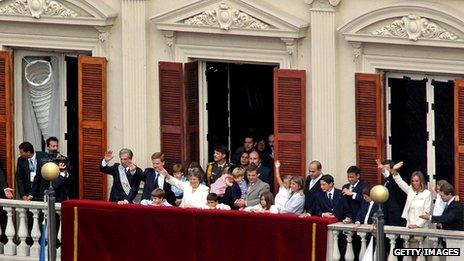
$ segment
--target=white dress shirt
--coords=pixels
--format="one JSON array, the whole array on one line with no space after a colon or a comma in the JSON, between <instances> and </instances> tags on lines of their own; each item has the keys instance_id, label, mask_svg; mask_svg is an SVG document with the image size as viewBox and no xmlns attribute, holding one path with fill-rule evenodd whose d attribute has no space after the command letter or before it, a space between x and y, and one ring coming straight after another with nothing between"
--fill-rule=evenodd
<instances>
[{"instance_id":1,"label":"white dress shirt","mask_svg":"<svg viewBox=\"0 0 464 261\"><path fill-rule=\"evenodd\" d=\"M369 203L369 207L363 222L363 224L368 224L368 222L370 214L371 211L374 203L374 201L370 201Z\"/></svg>"}]
</instances>

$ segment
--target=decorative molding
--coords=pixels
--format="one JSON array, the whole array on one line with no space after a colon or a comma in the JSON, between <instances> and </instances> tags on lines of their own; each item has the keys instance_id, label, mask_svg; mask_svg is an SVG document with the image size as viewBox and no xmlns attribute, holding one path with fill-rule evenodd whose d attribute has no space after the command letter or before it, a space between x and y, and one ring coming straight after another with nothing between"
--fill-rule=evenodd
<instances>
[{"instance_id":1,"label":"decorative molding","mask_svg":"<svg viewBox=\"0 0 464 261\"><path fill-rule=\"evenodd\" d=\"M175 33L174 31L162 31L163 37L164 35L165 45L166 43L168 53L170 58L173 60L175 56L175 42L176 38Z\"/></svg>"},{"instance_id":2,"label":"decorative molding","mask_svg":"<svg viewBox=\"0 0 464 261\"><path fill-rule=\"evenodd\" d=\"M311 6L312 9L333 11L335 10L334 8L338 6L341 1L342 0L305 0L305 4L306 3Z\"/></svg>"},{"instance_id":3,"label":"decorative molding","mask_svg":"<svg viewBox=\"0 0 464 261\"><path fill-rule=\"evenodd\" d=\"M429 19L418 16L418 15L411 14L394 21L388 25L373 31L372 34L382 36L388 36L404 38L408 38L409 40L416 41L420 38L440 40L455 40L459 38L452 33L446 30L437 24L429 20Z\"/></svg>"},{"instance_id":4,"label":"decorative molding","mask_svg":"<svg viewBox=\"0 0 464 261\"><path fill-rule=\"evenodd\" d=\"M271 27L270 25L259 20L253 17L246 13L232 7L228 5L224 2L221 2L217 8L208 10L198 15L193 16L184 20L184 23L190 25L203 25L216 27L218 26L224 30L228 30L232 28L238 28L260 30L267 29Z\"/></svg>"},{"instance_id":5,"label":"decorative molding","mask_svg":"<svg viewBox=\"0 0 464 261\"><path fill-rule=\"evenodd\" d=\"M247 0L198 0L194 2L178 8L155 16L150 18L158 30L165 31L213 34L220 34L280 38L300 38L305 37L309 26L308 22L295 17L263 1Z\"/></svg>"},{"instance_id":6,"label":"decorative molding","mask_svg":"<svg viewBox=\"0 0 464 261\"><path fill-rule=\"evenodd\" d=\"M105 43L108 39L109 38L109 34L108 29L110 29L106 26L95 26L95 29L99 32L98 39L101 43Z\"/></svg>"},{"instance_id":7,"label":"decorative molding","mask_svg":"<svg viewBox=\"0 0 464 261\"><path fill-rule=\"evenodd\" d=\"M358 61L360 56L361 56L362 52L362 43L360 42L350 42L353 48L353 61Z\"/></svg>"},{"instance_id":8,"label":"decorative molding","mask_svg":"<svg viewBox=\"0 0 464 261\"><path fill-rule=\"evenodd\" d=\"M0 14L13 15L18 15L31 16L34 18L40 19L43 14L43 16L58 17L77 17L78 13L71 9L56 1L48 0L15 0L15 1L1 8L0 9Z\"/></svg>"}]
</instances>

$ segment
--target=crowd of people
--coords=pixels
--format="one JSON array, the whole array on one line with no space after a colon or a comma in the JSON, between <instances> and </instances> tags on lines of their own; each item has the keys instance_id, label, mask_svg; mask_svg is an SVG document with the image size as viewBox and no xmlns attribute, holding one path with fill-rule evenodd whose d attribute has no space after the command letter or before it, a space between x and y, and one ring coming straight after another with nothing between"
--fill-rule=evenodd
<instances>
[{"instance_id":1,"label":"crowd of people","mask_svg":"<svg viewBox=\"0 0 464 261\"><path fill-rule=\"evenodd\" d=\"M275 158L273 148L274 136L270 135L266 141L262 140L258 142L251 135L244 138L243 146L239 148L230 157L226 146L218 146L214 149L213 162L208 164L204 172L198 163L192 162L185 165L175 163L170 171L165 169L165 159L162 152L156 152L151 157L153 166L143 171L132 162L133 152L127 148L119 151L120 163L108 164L113 158L112 150L106 153L100 167L101 171L115 177L109 200L121 204L133 203L141 182L144 181L144 185L141 203L145 205L164 206L175 206L189 208L236 210L271 213L287 213L296 214L301 217L315 216L334 218L344 223L363 224L372 224L374 214L379 206L369 197L371 185L362 179L360 167L350 166L346 172L348 182L339 189L335 187L334 176L322 172L322 164L315 160L310 163L305 180L297 173L280 173L281 162ZM377 165L384 178L384 184L391 194L384 207L384 211L387 225L404 226L411 228L428 228L434 223L443 229L464 230L463 209L454 193L454 187L445 180L438 181L434 192L429 191L423 174L419 171L412 173L409 186L398 173L404 162L395 163L388 160L381 162L377 159ZM274 180L277 184L278 190L273 193Z\"/></svg>"}]
</instances>

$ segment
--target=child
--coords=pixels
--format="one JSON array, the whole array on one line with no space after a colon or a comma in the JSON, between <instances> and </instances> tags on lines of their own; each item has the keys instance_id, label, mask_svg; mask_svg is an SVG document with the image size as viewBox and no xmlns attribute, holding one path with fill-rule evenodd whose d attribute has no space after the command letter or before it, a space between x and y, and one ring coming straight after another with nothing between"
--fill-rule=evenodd
<instances>
[{"instance_id":1,"label":"child","mask_svg":"<svg viewBox=\"0 0 464 261\"><path fill-rule=\"evenodd\" d=\"M221 176L213 183L211 184L210 188L210 192L213 193L217 194L218 197L223 197L225 193L227 187L230 185L231 169L230 167L225 167L222 172Z\"/></svg>"},{"instance_id":2,"label":"child","mask_svg":"<svg viewBox=\"0 0 464 261\"><path fill-rule=\"evenodd\" d=\"M167 202L165 198L165 191L162 189L158 188L154 190L151 193L152 200L151 201L147 200L142 200L141 204L143 205L156 206L173 206Z\"/></svg>"},{"instance_id":3,"label":"child","mask_svg":"<svg viewBox=\"0 0 464 261\"><path fill-rule=\"evenodd\" d=\"M272 193L268 191L265 191L260 197L260 204L253 206L246 207L244 210L250 212L267 213L271 213L275 214L279 212L277 208L274 204L274 198Z\"/></svg>"},{"instance_id":4,"label":"child","mask_svg":"<svg viewBox=\"0 0 464 261\"><path fill-rule=\"evenodd\" d=\"M187 181L186 177L185 177L183 172L184 172L183 166L180 164L175 164L172 168L173 172L173 176L180 181L183 182ZM176 200L175 201L175 205L178 206L179 206L182 200L183 194L183 190L180 189L175 186L171 186L171 190L175 195Z\"/></svg>"},{"instance_id":5,"label":"child","mask_svg":"<svg viewBox=\"0 0 464 261\"><path fill-rule=\"evenodd\" d=\"M205 209L212 209L227 210L231 210L230 206L223 204L222 203L218 204L218 195L214 193L209 193L207 197L207 206L205 206Z\"/></svg>"},{"instance_id":6,"label":"child","mask_svg":"<svg viewBox=\"0 0 464 261\"><path fill-rule=\"evenodd\" d=\"M291 191L290 186L291 176L289 175L284 176L283 181L280 175L280 165L281 165L279 160L276 160L274 166L275 164L275 175L279 186L279 190L275 198L275 204L279 212L284 208L291 195Z\"/></svg>"},{"instance_id":7,"label":"child","mask_svg":"<svg viewBox=\"0 0 464 261\"><path fill-rule=\"evenodd\" d=\"M244 177L246 171L244 167L238 166L237 168L236 166L232 172L232 175L235 182L239 187L240 189L240 194L239 198L245 198L247 193L247 189L248 187Z\"/></svg>"}]
</instances>

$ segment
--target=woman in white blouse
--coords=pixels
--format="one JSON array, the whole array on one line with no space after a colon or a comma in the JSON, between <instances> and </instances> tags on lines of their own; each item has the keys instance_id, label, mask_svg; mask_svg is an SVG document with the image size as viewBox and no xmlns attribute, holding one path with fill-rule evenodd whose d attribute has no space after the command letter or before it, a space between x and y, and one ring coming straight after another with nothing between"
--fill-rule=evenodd
<instances>
[{"instance_id":1,"label":"woman in white blouse","mask_svg":"<svg viewBox=\"0 0 464 261\"><path fill-rule=\"evenodd\" d=\"M426 185L424 176L421 171L416 171L412 173L411 178L411 185L409 185L402 179L397 170L403 165L403 162L399 162L393 167L392 171L393 177L395 181L402 190L407 194L407 198L404 209L401 217L406 219L408 228L426 228L430 226L430 221L420 218L419 216L426 213L429 214L431 213L432 200L432 195L430 191L426 189Z\"/></svg>"},{"instance_id":2,"label":"woman in white blouse","mask_svg":"<svg viewBox=\"0 0 464 261\"><path fill-rule=\"evenodd\" d=\"M201 173L199 168L189 168L187 178L188 176L188 181L181 181L172 177L164 168L160 173L165 176L168 183L180 189L184 192L182 200L179 206L186 208L190 207L193 208L203 208L207 203L207 196L209 192L209 188L206 186L200 183Z\"/></svg>"}]
</instances>

